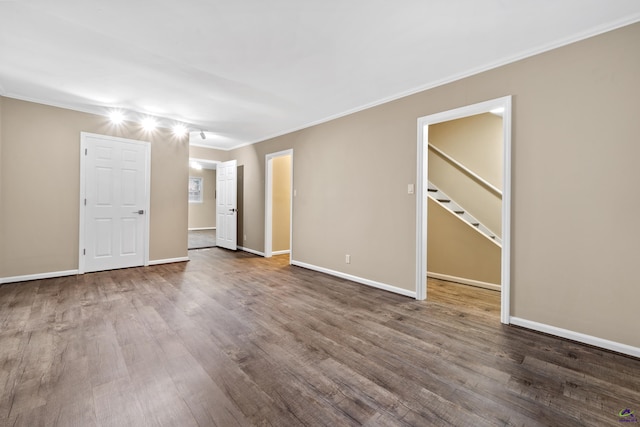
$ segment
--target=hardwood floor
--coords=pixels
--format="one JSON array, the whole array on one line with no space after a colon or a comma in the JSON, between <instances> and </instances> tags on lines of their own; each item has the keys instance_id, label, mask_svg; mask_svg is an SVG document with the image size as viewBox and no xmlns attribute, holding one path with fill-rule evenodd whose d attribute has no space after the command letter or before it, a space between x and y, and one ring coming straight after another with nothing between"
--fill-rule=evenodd
<instances>
[{"instance_id":1,"label":"hardwood floor","mask_svg":"<svg viewBox=\"0 0 640 427\"><path fill-rule=\"evenodd\" d=\"M216 247L216 232L215 228L210 230L188 230L188 247L191 251L191 249L198 249Z\"/></svg>"},{"instance_id":2,"label":"hardwood floor","mask_svg":"<svg viewBox=\"0 0 640 427\"><path fill-rule=\"evenodd\" d=\"M216 248L190 252L192 262L113 271L0 286L0 425L14 426L338 426L447 426L587 426L620 425L618 413L626 407L640 412L640 360L630 358L499 323L499 293L430 280L428 302L422 302L288 265L288 256L266 259Z\"/></svg>"}]
</instances>

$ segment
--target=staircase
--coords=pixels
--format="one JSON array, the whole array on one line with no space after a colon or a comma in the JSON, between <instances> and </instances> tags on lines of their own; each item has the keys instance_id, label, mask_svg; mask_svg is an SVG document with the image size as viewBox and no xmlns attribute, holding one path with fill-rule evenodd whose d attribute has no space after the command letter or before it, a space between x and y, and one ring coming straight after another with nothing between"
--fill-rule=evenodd
<instances>
[{"instance_id":1,"label":"staircase","mask_svg":"<svg viewBox=\"0 0 640 427\"><path fill-rule=\"evenodd\" d=\"M495 244L500 247L502 243L501 238L499 237L487 227L482 224L462 207L454 201L443 192L430 182L428 182L428 196L437 203L453 214L483 235Z\"/></svg>"}]
</instances>

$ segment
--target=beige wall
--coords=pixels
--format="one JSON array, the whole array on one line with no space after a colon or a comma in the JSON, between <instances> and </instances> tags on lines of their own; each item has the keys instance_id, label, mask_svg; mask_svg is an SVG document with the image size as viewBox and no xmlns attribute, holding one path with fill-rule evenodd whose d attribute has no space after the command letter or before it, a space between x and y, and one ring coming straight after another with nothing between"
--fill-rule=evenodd
<instances>
[{"instance_id":1,"label":"beige wall","mask_svg":"<svg viewBox=\"0 0 640 427\"><path fill-rule=\"evenodd\" d=\"M284 251L290 249L290 215L291 185L291 155L277 157L272 160L272 251Z\"/></svg>"},{"instance_id":2,"label":"beige wall","mask_svg":"<svg viewBox=\"0 0 640 427\"><path fill-rule=\"evenodd\" d=\"M295 179L293 253L296 260L415 291L416 196L407 194L407 183L416 183L416 121L420 117L507 95L513 95L512 214L512 315L534 321L640 347L640 336L633 325L640 324L640 311L620 304L622 294L625 301L640 301L637 260L640 256L640 225L635 214L640 208L637 194L640 122L640 85L636 82L640 71L640 23L630 26L351 115L232 152L244 169L243 187L245 207L241 217L247 237L244 245L255 250L264 250L264 154L294 147ZM606 194L610 200L624 200L626 208L599 202L598 196ZM344 264L344 254L352 254L352 264Z\"/></svg>"},{"instance_id":3,"label":"beige wall","mask_svg":"<svg viewBox=\"0 0 640 427\"><path fill-rule=\"evenodd\" d=\"M428 199L428 229L427 268L430 273L435 273L499 285L501 284L501 249L493 243L437 203Z\"/></svg>"},{"instance_id":4,"label":"beige wall","mask_svg":"<svg viewBox=\"0 0 640 427\"><path fill-rule=\"evenodd\" d=\"M190 177L203 177L203 199L202 203L188 203L188 229L203 228L214 228L216 225L216 171L211 169L206 169L198 170L190 167L189 172Z\"/></svg>"},{"instance_id":5,"label":"beige wall","mask_svg":"<svg viewBox=\"0 0 640 427\"><path fill-rule=\"evenodd\" d=\"M205 147L189 145L189 158L218 161L225 161L230 160L228 151L221 150Z\"/></svg>"},{"instance_id":6,"label":"beige wall","mask_svg":"<svg viewBox=\"0 0 640 427\"><path fill-rule=\"evenodd\" d=\"M147 135L136 124L130 123L114 128L105 117L7 98L3 98L1 151L2 181L2 239L0 247L3 266L2 277L7 277L78 269L80 150L80 135L82 131L152 142L151 156L150 256L151 260L167 259L187 256L187 169L188 149L186 140L178 140L167 130L159 130Z\"/></svg>"}]
</instances>

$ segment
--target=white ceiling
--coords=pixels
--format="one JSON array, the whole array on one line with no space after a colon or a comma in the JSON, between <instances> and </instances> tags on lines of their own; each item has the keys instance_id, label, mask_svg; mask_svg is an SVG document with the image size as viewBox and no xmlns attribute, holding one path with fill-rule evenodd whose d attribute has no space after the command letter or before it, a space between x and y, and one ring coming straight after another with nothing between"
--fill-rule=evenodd
<instances>
[{"instance_id":1,"label":"white ceiling","mask_svg":"<svg viewBox=\"0 0 640 427\"><path fill-rule=\"evenodd\" d=\"M189 0L175 1L135 0L0 0L0 91L1 95L102 114L115 107L127 111L129 118L146 113L189 124L193 130L191 141L225 149L258 141L304 127L601 32L640 20L640 0L387 0ZM202 128L208 137L203 142L198 135Z\"/></svg>"}]
</instances>

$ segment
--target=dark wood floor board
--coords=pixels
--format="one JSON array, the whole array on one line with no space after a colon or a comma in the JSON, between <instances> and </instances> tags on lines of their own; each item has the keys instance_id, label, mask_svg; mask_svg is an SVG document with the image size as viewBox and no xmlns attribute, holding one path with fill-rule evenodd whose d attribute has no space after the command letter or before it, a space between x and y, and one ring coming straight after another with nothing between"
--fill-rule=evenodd
<instances>
[{"instance_id":1,"label":"dark wood floor board","mask_svg":"<svg viewBox=\"0 0 640 427\"><path fill-rule=\"evenodd\" d=\"M89 376L91 384L95 387L107 383L112 383L119 379L128 378L128 373L122 350L116 336L115 330L111 333L106 333L87 339L87 343L86 350L90 368Z\"/></svg>"},{"instance_id":2,"label":"dark wood floor board","mask_svg":"<svg viewBox=\"0 0 640 427\"><path fill-rule=\"evenodd\" d=\"M499 323L500 293L437 280L428 281L428 301L419 301L287 264L289 256L267 258L217 249L190 251L191 262L118 270L0 286L0 426L167 426L295 426L300 425L431 426L590 426L619 424L617 413L626 407L640 411L640 360Z\"/></svg>"},{"instance_id":3,"label":"dark wood floor board","mask_svg":"<svg viewBox=\"0 0 640 427\"><path fill-rule=\"evenodd\" d=\"M575 416L581 416L585 404L599 409L598 414L589 416L589 422L595 422L606 423L612 414L616 414L623 408L640 406L640 383L636 383L632 389L618 385L615 389L611 389L609 381L580 373L536 358L527 357L522 365L529 367L530 371L537 372L536 378L524 374L521 378L514 374L513 379L533 383L536 379L538 383L538 389L548 387L547 384L554 384L560 389L560 394L556 393L556 389L549 397L549 405L565 412L572 411Z\"/></svg>"},{"instance_id":4,"label":"dark wood floor board","mask_svg":"<svg viewBox=\"0 0 640 427\"><path fill-rule=\"evenodd\" d=\"M348 419L363 423L377 413L377 405L368 405L362 398L362 389L359 395L355 396L346 388L341 386L342 379L337 381L329 375L331 370L326 368L323 364L327 360L325 355L317 349L304 346L300 344L294 335L286 334L267 336L264 331L258 335L249 336L252 343L262 351L265 359L274 366L280 366L285 372L277 375L289 375L304 382L299 387L312 391L314 395L320 396L328 404L336 406ZM291 361L285 365L278 362L283 359ZM384 405L390 407L398 403L396 398L391 405ZM402 415L406 412L406 407Z\"/></svg>"},{"instance_id":5,"label":"dark wood floor board","mask_svg":"<svg viewBox=\"0 0 640 427\"><path fill-rule=\"evenodd\" d=\"M289 422L295 425L330 426L341 425L349 425L354 426L359 424L357 420L351 417L348 412L343 412L338 406L327 404L326 396L318 395L304 386L304 382L280 364L274 365L265 359L259 358L243 364L242 370L255 382L258 387L266 392L273 400L273 404L289 417Z\"/></svg>"},{"instance_id":6,"label":"dark wood floor board","mask_svg":"<svg viewBox=\"0 0 640 427\"><path fill-rule=\"evenodd\" d=\"M436 297L437 302L451 306L463 306L471 311L475 314L485 314L489 316L493 319L498 319L500 312L500 293L496 291L435 279L429 279L427 290L427 300L430 300L431 291Z\"/></svg>"},{"instance_id":7,"label":"dark wood floor board","mask_svg":"<svg viewBox=\"0 0 640 427\"><path fill-rule=\"evenodd\" d=\"M93 392L94 408L98 425L103 426L119 426L128 427L147 426L149 423L145 416L136 391L128 377L122 377L110 382L104 383L94 387Z\"/></svg>"},{"instance_id":8,"label":"dark wood floor board","mask_svg":"<svg viewBox=\"0 0 640 427\"><path fill-rule=\"evenodd\" d=\"M158 360L154 363L140 363L129 365L131 383L147 424L151 426L174 426L197 427L197 422L185 401L181 396L171 376L167 371L165 361Z\"/></svg>"},{"instance_id":9,"label":"dark wood floor board","mask_svg":"<svg viewBox=\"0 0 640 427\"><path fill-rule=\"evenodd\" d=\"M547 417L548 422L552 422L557 415L551 404L550 396L558 396L562 391L563 385L556 381L554 377L549 377L535 369L531 369L520 364L514 365L510 359L504 359L489 351L485 352L476 351L484 345L468 339L463 345L449 338L449 345L439 354L447 363L454 362L445 366L446 370L440 374L433 374L463 382L464 389L477 390L482 393L492 396L492 401L501 402L504 407L518 407L522 413L532 418L525 423L529 425L534 418L543 415ZM508 385L516 373L525 374L529 379L525 381L521 381L510 395L504 391L510 389ZM518 398L523 390L534 390L530 395L535 404ZM547 387L554 386L549 390L536 389L535 384L541 383L541 377L544 378L543 384ZM540 411L539 402L543 402L550 409L545 412ZM462 401L471 402L473 397L466 393ZM568 406L573 406L573 402L564 402ZM465 360L463 364L455 363L455 361ZM480 406L488 405L486 399ZM515 356L516 361L521 358ZM423 369L429 368L418 366Z\"/></svg>"},{"instance_id":10,"label":"dark wood floor board","mask_svg":"<svg viewBox=\"0 0 640 427\"><path fill-rule=\"evenodd\" d=\"M290 417L273 403L273 399L256 385L241 369L239 365L213 341L205 331L198 329L181 329L176 332L195 360L191 365L201 367L224 393L238 408L244 416L254 422L264 419L286 420Z\"/></svg>"},{"instance_id":11,"label":"dark wood floor board","mask_svg":"<svg viewBox=\"0 0 640 427\"><path fill-rule=\"evenodd\" d=\"M403 351L399 350L397 345L393 347L393 352L388 351L379 343L371 343L360 338L341 334L340 329L334 327L331 332L328 325L316 325L313 329L317 331L324 336L330 336L335 343L346 346L348 354L359 353L361 360L356 363L347 363L354 369L359 369L365 365L368 373L374 370L366 364L384 368L381 373L390 379L389 371L401 378L412 378L416 385L413 393L420 393L419 383L429 383L432 390L439 395L450 399L459 388L469 388L473 390L483 387L494 385L499 388L504 386L495 382L490 378L482 376L478 377L471 376L469 371L443 358L437 353L411 351L407 347ZM461 398L467 405L476 400L476 407L469 408L469 412L482 413L487 406L493 406L505 411L511 401L495 399L491 401L481 398L471 392L466 392ZM384 385L400 395L411 383L399 380L391 376L391 380L395 380L398 388L394 388L389 384ZM408 404L413 411L420 413L424 410L420 406ZM462 407L458 402L458 411L463 412ZM332 354L333 359L341 355ZM412 397L406 396L409 402ZM397 356L402 353L404 357ZM528 420L525 415L523 419ZM481 389L477 392L482 393Z\"/></svg>"}]
</instances>

